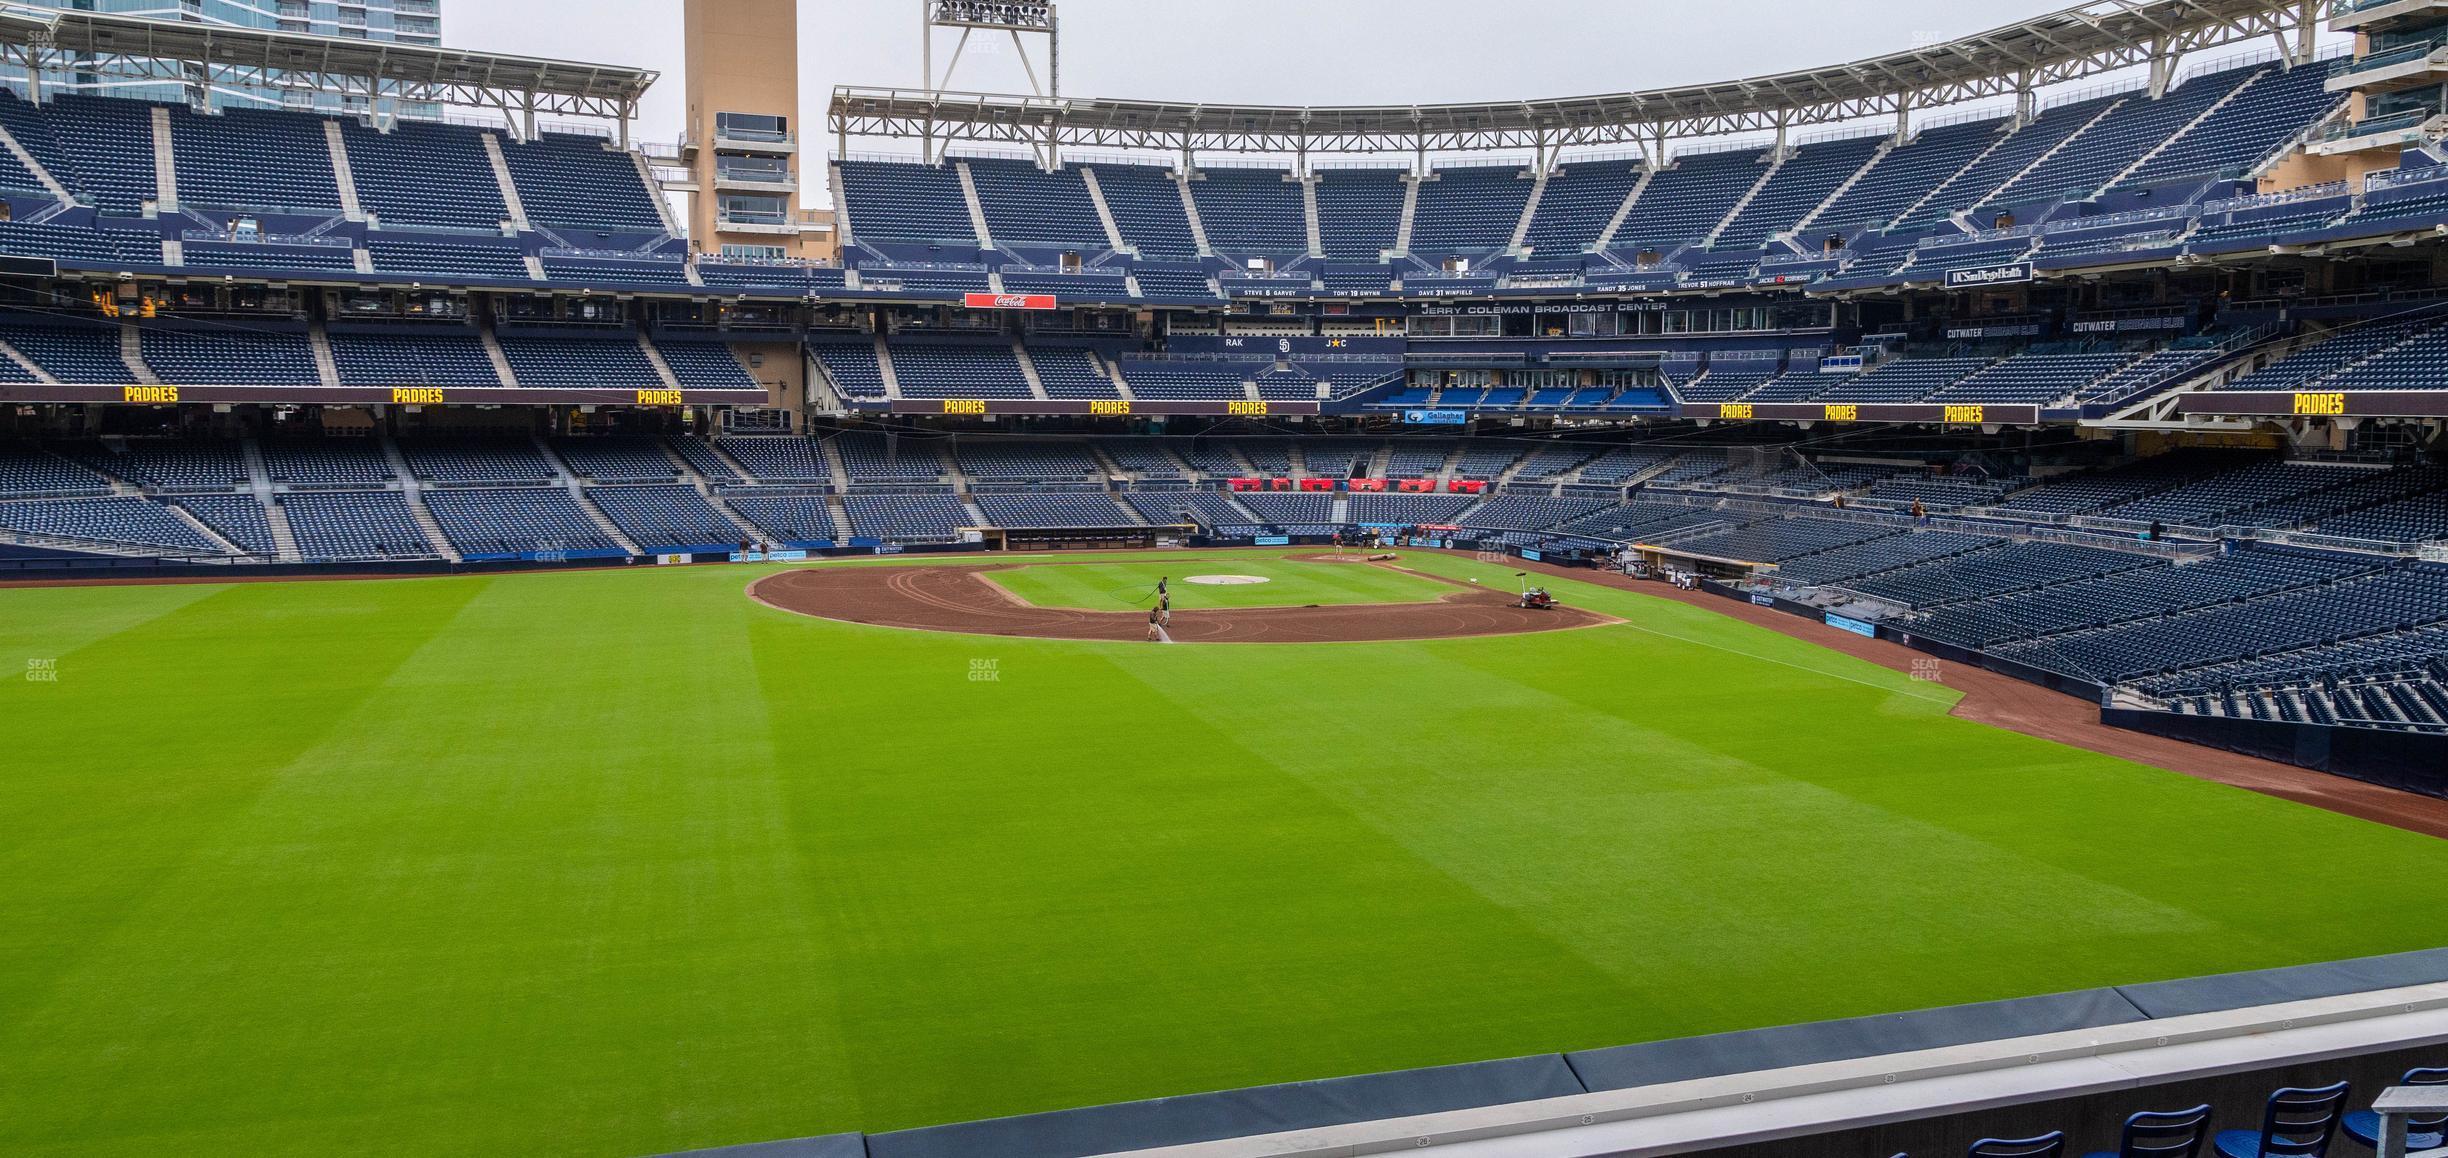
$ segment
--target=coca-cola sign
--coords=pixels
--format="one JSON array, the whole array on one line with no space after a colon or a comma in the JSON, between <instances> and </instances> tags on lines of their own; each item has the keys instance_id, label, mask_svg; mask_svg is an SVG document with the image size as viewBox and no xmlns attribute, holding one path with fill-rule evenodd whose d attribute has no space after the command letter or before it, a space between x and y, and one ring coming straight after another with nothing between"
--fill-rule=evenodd
<instances>
[{"instance_id":1,"label":"coca-cola sign","mask_svg":"<svg viewBox=\"0 0 2448 1158\"><path fill-rule=\"evenodd\" d=\"M965 294L964 303L967 308L978 309L1004 309L1045 311L1057 309L1057 298L1050 294L1004 294L972 292Z\"/></svg>"}]
</instances>

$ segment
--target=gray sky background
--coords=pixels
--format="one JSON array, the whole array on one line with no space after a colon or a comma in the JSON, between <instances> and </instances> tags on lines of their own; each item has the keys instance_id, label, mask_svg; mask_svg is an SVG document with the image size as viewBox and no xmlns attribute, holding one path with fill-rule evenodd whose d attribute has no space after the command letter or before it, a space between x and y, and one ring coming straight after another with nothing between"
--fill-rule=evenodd
<instances>
[{"instance_id":1,"label":"gray sky background","mask_svg":"<svg viewBox=\"0 0 2448 1158\"><path fill-rule=\"evenodd\" d=\"M1060 0L1065 94L1271 104L1428 103L1580 95L1716 80L1838 63L1976 32L2066 7L2071 0L1227 0ZM444 39L454 47L652 68L662 73L636 131L642 141L677 139L682 95L681 0L443 0ZM915 85L920 82L919 0L801 0L802 132L821 134L825 101L836 84ZM997 92L1027 91L1008 37L983 55L975 39L950 87ZM915 148L870 142L868 150L915 153ZM953 42L948 32L938 44L939 72ZM2269 46L2265 42L2218 51L2223 56Z\"/></svg>"}]
</instances>

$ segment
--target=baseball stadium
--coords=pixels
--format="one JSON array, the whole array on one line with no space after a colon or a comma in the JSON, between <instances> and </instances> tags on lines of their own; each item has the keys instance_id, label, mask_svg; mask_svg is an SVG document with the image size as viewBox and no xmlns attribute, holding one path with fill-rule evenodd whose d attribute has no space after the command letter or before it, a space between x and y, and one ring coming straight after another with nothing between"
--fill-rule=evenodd
<instances>
[{"instance_id":1,"label":"baseball stadium","mask_svg":"<svg viewBox=\"0 0 2448 1158\"><path fill-rule=\"evenodd\" d=\"M1242 103L1066 91L1119 9L1086 0L903 0L922 84L803 86L802 52L858 13L794 0L673 0L681 76L648 67L444 44L461 0L6 2L0 5L0 1154L1282 1158L1423 1152L1459 1158L2401 1158L2448 1146L2448 753L2448 0L2043 0L1982 33L1930 38L1864 5L1877 55L1776 42L1773 0L1742 0L1762 68L1707 81L1555 96L1529 61L1483 60L1514 100L1336 105L1330 76L1250 70Z\"/></svg>"}]
</instances>

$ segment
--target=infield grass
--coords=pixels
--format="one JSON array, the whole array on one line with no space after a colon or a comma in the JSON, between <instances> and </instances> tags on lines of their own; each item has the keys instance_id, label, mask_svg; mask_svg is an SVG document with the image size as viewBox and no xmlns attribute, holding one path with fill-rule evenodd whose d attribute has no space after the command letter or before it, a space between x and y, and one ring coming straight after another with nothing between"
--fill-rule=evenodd
<instances>
[{"instance_id":1,"label":"infield grass","mask_svg":"<svg viewBox=\"0 0 2448 1158\"><path fill-rule=\"evenodd\" d=\"M641 1154L1550 1051L2429 947L2438 939L2403 885L2448 874L2447 843L1953 719L1949 691L1694 607L1563 581L1557 593L1627 622L1535 636L1319 647L1159 647L918 634L797 617L742 597L759 568L715 566L412 580L0 591L0 1152L54 1155ZM1510 569L1414 555L1416 566L1504 584ZM1202 555L1199 572L1263 567L1268 556Z\"/></svg>"},{"instance_id":2,"label":"infield grass","mask_svg":"<svg viewBox=\"0 0 2448 1158\"><path fill-rule=\"evenodd\" d=\"M1065 562L987 572L987 577L1028 603L1043 607L1105 611L1145 610L1154 604L1156 583L1167 578L1175 610L1435 602L1458 591L1453 585L1358 562L1332 563L1273 557L1245 557L1226 560L1178 554L1161 560L1125 562ZM1193 583L1192 576L1231 575L1266 580L1257 584L1217 585Z\"/></svg>"}]
</instances>

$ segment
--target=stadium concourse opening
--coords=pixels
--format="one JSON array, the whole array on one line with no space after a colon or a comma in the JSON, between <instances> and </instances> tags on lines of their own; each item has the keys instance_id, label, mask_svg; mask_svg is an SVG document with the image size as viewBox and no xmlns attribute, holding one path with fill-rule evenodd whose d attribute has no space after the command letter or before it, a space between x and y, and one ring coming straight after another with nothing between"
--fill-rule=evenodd
<instances>
[{"instance_id":1,"label":"stadium concourse opening","mask_svg":"<svg viewBox=\"0 0 2448 1158\"><path fill-rule=\"evenodd\" d=\"M1123 641L1149 638L1149 610L1101 611L1036 606L989 580L992 573L1018 566L1007 562L867 567L811 566L764 577L748 586L749 597L778 609L825 619L914 630L1035 638ZM1551 632L1617 623L1614 617L1568 606L1529 611L1514 594L1406 569L1406 573L1450 585L1454 590L1433 602L1173 610L1160 624L1169 642L1267 644L1409 641ZM1047 560L1049 564L1094 565L1095 559ZM1397 567L1392 560L1364 565Z\"/></svg>"}]
</instances>

